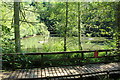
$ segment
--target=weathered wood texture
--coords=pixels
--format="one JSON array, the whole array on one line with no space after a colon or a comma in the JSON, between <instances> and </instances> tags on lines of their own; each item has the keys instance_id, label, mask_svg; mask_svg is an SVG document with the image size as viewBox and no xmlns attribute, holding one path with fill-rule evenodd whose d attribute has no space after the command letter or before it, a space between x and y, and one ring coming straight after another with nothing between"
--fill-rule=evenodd
<instances>
[{"instance_id":1,"label":"weathered wood texture","mask_svg":"<svg viewBox=\"0 0 120 80\"><path fill-rule=\"evenodd\" d=\"M8 80L13 79L11 80L16 79L55 79L55 80L59 79L64 80L62 79L67 79L82 78L91 76L106 75L114 73L120 73L120 61L118 58L116 62L115 60L114 63L111 63L112 62L110 59L108 60L110 63L106 62L108 61L102 62L104 61L100 62L92 62L94 63L88 62L84 63L84 61L82 65L81 64L67 65L51 66L47 66L49 67L44 66L44 61L43 59L45 55L53 55L58 54L56 55L63 54L72 54L77 53L81 54L81 53L84 55L79 58L74 58L73 61L77 59L78 60L85 60L89 58L91 59L92 58L103 58L101 59L106 58L112 58L120 56L120 55L115 52L117 51L113 49L111 50L97 50L98 53L99 52L103 52L106 54L103 56L104 55L100 56L95 56L93 55L93 57L85 57L83 56L87 53L89 54L91 51L92 53L93 54L97 51L96 50L90 51L79 51L63 52L59 52L43 53L21 53L13 54L15 53L11 54L4 54L5 57L5 55L12 56L16 56L20 55L24 57L28 56L41 55L41 59L39 60L43 63L40 63L40 66L37 68L34 67L21 69L17 69L13 71L8 71L8 73L4 72L3 71L3 75L2 78L5 79L10 79ZM58 61L58 62L63 60L61 59L56 60L58 59L54 60L48 60L51 61L56 61L54 62ZM63 59L64 62L68 60L68 61L70 60L71 62L71 60L66 58L67 59ZM17 63L17 61L13 61L13 63ZM21 63L25 64L24 61ZM112 52L112 55L107 55L110 54L111 54ZM98 64L95 63L100 63ZM106 63L108 64L105 64Z\"/></svg>"},{"instance_id":2,"label":"weathered wood texture","mask_svg":"<svg viewBox=\"0 0 120 80\"><path fill-rule=\"evenodd\" d=\"M85 50L87 51L83 50L85 51L71 51L57 52L48 52L34 53L17 53L3 54L4 55L44 55L57 54L65 54L78 53L80 54L83 53L95 52L96 50ZM117 51L114 49L111 49L107 50L97 50L99 52L108 52Z\"/></svg>"},{"instance_id":3,"label":"weathered wood texture","mask_svg":"<svg viewBox=\"0 0 120 80\"><path fill-rule=\"evenodd\" d=\"M22 69L14 71L4 72L3 73L3 77L2 75L3 80L10 79L8 80L21 79L29 79L27 80L34 79L45 79L43 80L48 79L61 80L66 79L81 78L81 77L85 78L83 77L97 76L104 75L108 75L108 73L110 74L119 73L120 75L120 61L119 63L115 63L103 64L90 64L82 66L76 66L78 65L74 66L54 67L48 67L44 68L40 69L42 68L26 69Z\"/></svg>"}]
</instances>

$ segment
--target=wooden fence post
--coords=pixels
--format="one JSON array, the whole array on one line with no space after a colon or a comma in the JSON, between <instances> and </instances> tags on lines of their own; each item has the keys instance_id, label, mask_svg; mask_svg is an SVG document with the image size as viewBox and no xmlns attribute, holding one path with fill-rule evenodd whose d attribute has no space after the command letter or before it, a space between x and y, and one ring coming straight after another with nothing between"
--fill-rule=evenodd
<instances>
[{"instance_id":1,"label":"wooden fence post","mask_svg":"<svg viewBox=\"0 0 120 80\"><path fill-rule=\"evenodd\" d=\"M84 53L82 51L81 56L82 59L81 60L84 60ZM81 65L83 65L83 62L81 61Z\"/></svg>"},{"instance_id":2,"label":"wooden fence post","mask_svg":"<svg viewBox=\"0 0 120 80\"><path fill-rule=\"evenodd\" d=\"M43 63L43 54L41 54L41 66L40 64L41 68L41 76L42 78L42 73L43 65L44 61Z\"/></svg>"},{"instance_id":3,"label":"wooden fence post","mask_svg":"<svg viewBox=\"0 0 120 80\"><path fill-rule=\"evenodd\" d=\"M15 70L15 55L11 55L13 56L13 70Z\"/></svg>"}]
</instances>

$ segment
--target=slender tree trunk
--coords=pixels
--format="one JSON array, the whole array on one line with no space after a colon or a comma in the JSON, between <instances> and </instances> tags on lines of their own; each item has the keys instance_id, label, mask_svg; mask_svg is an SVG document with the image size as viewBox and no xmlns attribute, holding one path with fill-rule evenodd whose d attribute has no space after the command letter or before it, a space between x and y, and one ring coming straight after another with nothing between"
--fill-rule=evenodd
<instances>
[{"instance_id":1,"label":"slender tree trunk","mask_svg":"<svg viewBox=\"0 0 120 80\"><path fill-rule=\"evenodd\" d=\"M82 50L81 41L81 33L80 20L80 2L78 2L78 44L79 50Z\"/></svg>"},{"instance_id":2,"label":"slender tree trunk","mask_svg":"<svg viewBox=\"0 0 120 80\"><path fill-rule=\"evenodd\" d=\"M66 2L66 24L64 30L64 51L66 51L67 50L66 45L67 41L66 43L67 32L68 20L68 2Z\"/></svg>"},{"instance_id":3,"label":"slender tree trunk","mask_svg":"<svg viewBox=\"0 0 120 80\"><path fill-rule=\"evenodd\" d=\"M116 20L117 28L116 30L117 34L116 32L117 37L116 35L117 39L116 38L117 42L116 40L116 46L119 53L120 53L120 1L118 2L117 2L116 15Z\"/></svg>"},{"instance_id":4,"label":"slender tree trunk","mask_svg":"<svg viewBox=\"0 0 120 80\"><path fill-rule=\"evenodd\" d=\"M20 44L20 36L19 23L19 12L20 6L20 2L15 2L19 0L13 0L15 1L14 4L14 26L15 40L15 50L16 52L20 52L21 51L20 47L21 49Z\"/></svg>"}]
</instances>

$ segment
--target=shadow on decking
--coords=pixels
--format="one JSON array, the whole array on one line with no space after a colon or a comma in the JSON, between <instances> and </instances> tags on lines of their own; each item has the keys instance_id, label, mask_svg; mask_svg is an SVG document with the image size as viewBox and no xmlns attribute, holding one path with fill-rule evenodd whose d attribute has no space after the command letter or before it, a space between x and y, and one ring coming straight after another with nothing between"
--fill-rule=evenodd
<instances>
[{"instance_id":1,"label":"shadow on decking","mask_svg":"<svg viewBox=\"0 0 120 80\"><path fill-rule=\"evenodd\" d=\"M99 79L104 78L102 79L107 78L108 78L108 76L112 78L112 77L115 78L117 78L113 76L117 76L120 75L120 62L116 63L102 64L90 64L82 66L72 66L56 67L50 67L42 68L26 69L17 70L15 71L3 72L2 78L4 79L2 80L12 80L16 79L14 80L19 79L19 80L26 79L28 80L33 79L41 79L39 80L43 79L44 80L48 79L52 80L50 79L55 80L61 80L65 79L64 80L68 79L72 80L70 79L79 79L79 78L87 80L91 78L92 79L97 79L95 78Z\"/></svg>"}]
</instances>

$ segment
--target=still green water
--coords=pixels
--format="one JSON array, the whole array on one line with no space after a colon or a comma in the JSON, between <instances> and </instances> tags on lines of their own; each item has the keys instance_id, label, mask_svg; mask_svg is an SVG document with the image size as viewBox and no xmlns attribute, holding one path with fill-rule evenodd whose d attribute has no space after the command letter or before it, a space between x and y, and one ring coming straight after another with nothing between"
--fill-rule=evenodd
<instances>
[{"instance_id":1,"label":"still green water","mask_svg":"<svg viewBox=\"0 0 120 80\"><path fill-rule=\"evenodd\" d=\"M25 38L21 40L22 47L23 49L30 48L38 48L41 50L38 52L44 52L59 51L63 51L64 39L63 37L46 37L38 35L37 36L29 37L30 38ZM94 50L103 49L107 49L112 48L109 46L112 45L107 42L108 40L108 39L101 37L82 37L81 40L83 50ZM76 37L67 37L67 51L71 51L78 50L78 38Z\"/></svg>"}]
</instances>

